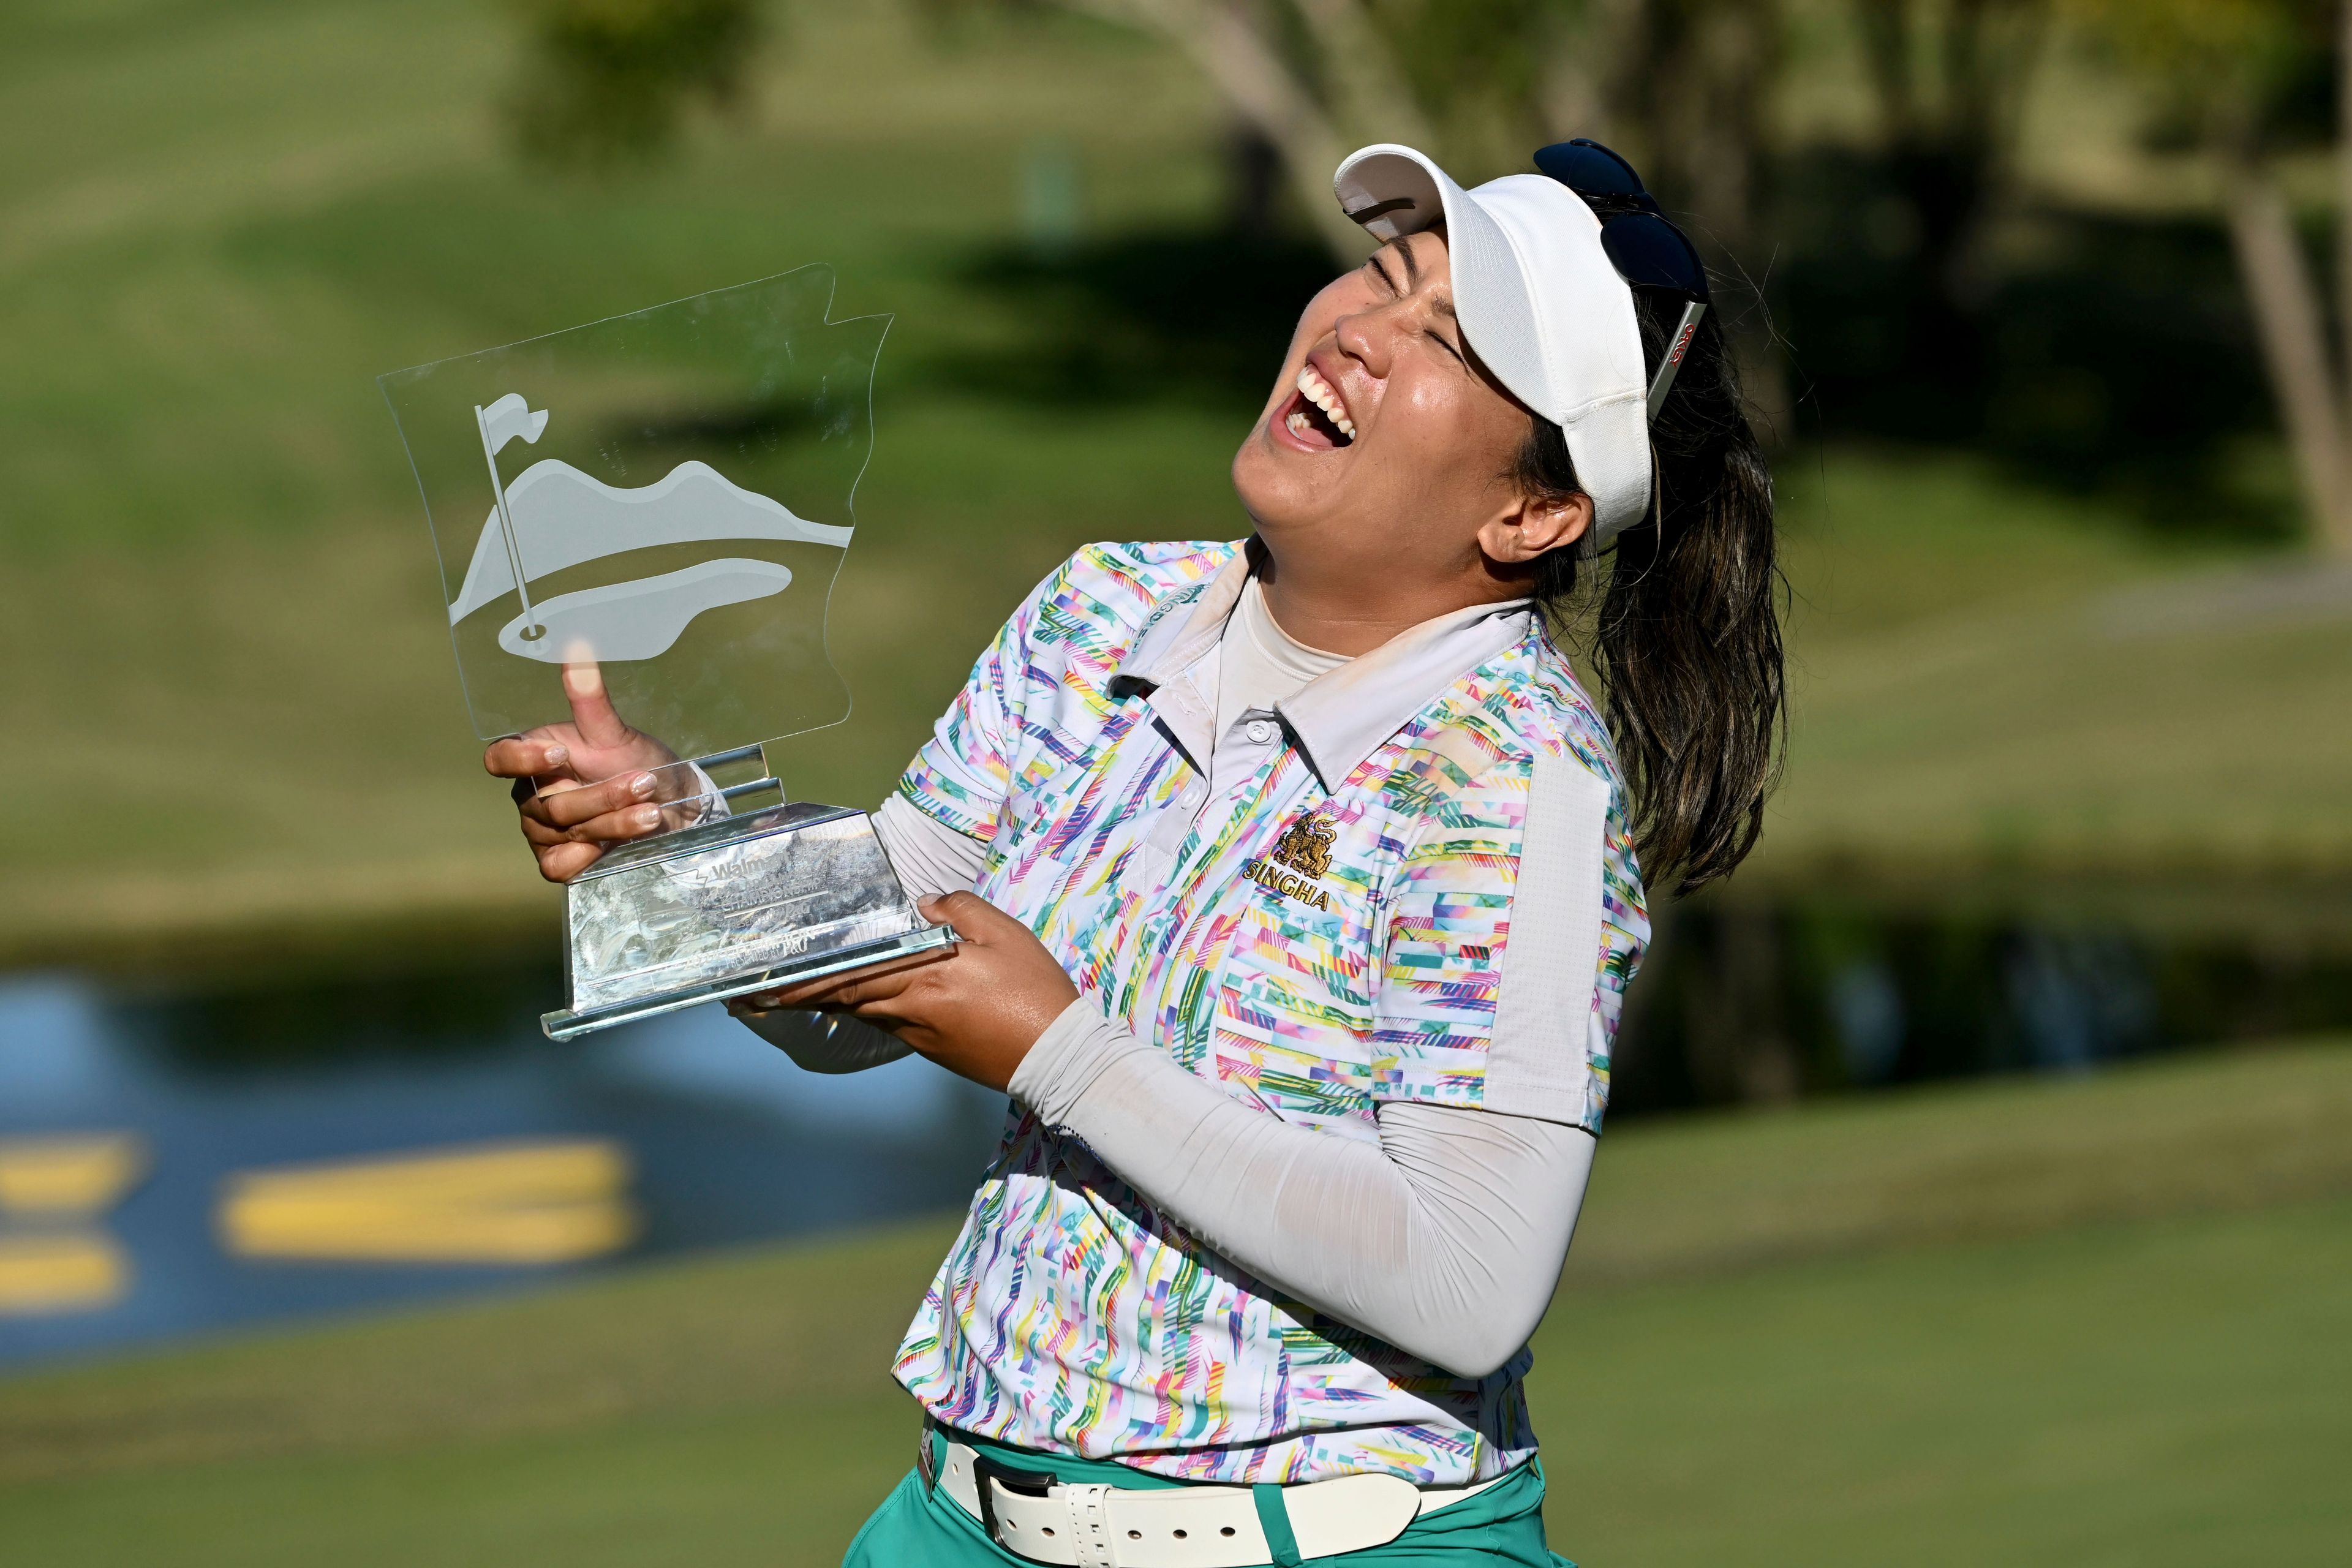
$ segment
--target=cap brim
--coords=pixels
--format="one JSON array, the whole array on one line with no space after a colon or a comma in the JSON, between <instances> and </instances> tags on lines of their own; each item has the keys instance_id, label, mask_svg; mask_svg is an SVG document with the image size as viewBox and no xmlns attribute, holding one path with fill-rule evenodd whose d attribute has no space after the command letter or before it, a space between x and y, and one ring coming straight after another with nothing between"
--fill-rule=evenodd
<instances>
[{"instance_id":1,"label":"cap brim","mask_svg":"<svg viewBox=\"0 0 2352 1568\"><path fill-rule=\"evenodd\" d=\"M1432 160L1412 148L1381 143L1358 152L1341 163L1333 181L1343 211L1383 243L1444 223L1452 261L1454 306L1465 336L1484 363L1514 395L1545 418L1559 419L1558 399L1548 372L1527 281L1507 235L1494 218Z\"/></svg>"},{"instance_id":2,"label":"cap brim","mask_svg":"<svg viewBox=\"0 0 2352 1568\"><path fill-rule=\"evenodd\" d=\"M1349 155L1334 173L1334 190L1343 212L1383 244L1444 223L1454 279L1454 305L1465 339L1497 381L1531 411L1562 427L1580 479L1596 505L1591 541L1597 545L1646 514L1651 481L1647 426L1639 380L1603 399L1557 382L1538 301L1533 297L1528 271L1503 224L1424 153L1401 144L1375 144ZM1602 273L1630 310L1631 295L1598 250L1598 220L1574 194L1542 176L1499 180L1488 187L1525 222L1530 199L1538 202L1544 221L1589 224L1594 236L1594 267ZM1637 333L1630 339L1635 376L1639 376L1640 347ZM1542 205L1557 193L1558 210Z\"/></svg>"},{"instance_id":3,"label":"cap brim","mask_svg":"<svg viewBox=\"0 0 2352 1568\"><path fill-rule=\"evenodd\" d=\"M1344 214L1383 244L1427 228L1447 217L1446 196L1462 195L1461 189L1438 165L1415 150L1397 144L1378 144L1360 150L1342 162L1334 174L1334 191Z\"/></svg>"}]
</instances>

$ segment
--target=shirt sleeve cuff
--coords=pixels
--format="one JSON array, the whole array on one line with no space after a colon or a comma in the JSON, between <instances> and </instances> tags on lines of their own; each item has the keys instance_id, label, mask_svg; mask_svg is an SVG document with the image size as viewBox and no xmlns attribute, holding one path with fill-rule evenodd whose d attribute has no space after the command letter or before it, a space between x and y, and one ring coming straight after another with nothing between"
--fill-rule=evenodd
<instances>
[{"instance_id":1,"label":"shirt sleeve cuff","mask_svg":"<svg viewBox=\"0 0 2352 1568\"><path fill-rule=\"evenodd\" d=\"M782 1010L751 1014L740 1019L751 1031L783 1052L802 1069L823 1074L845 1074L870 1069L911 1055L911 1048L892 1036L852 1018L833 1018L830 1028L814 1015L803 1011Z\"/></svg>"},{"instance_id":2,"label":"shirt sleeve cuff","mask_svg":"<svg viewBox=\"0 0 2352 1568\"><path fill-rule=\"evenodd\" d=\"M1069 1005L1041 1035L1016 1068L1007 1088L1011 1097L1050 1124L1066 1124L1088 1088L1107 1069L1126 1056L1150 1048L1122 1026L1101 1016L1093 999L1083 994Z\"/></svg>"}]
</instances>

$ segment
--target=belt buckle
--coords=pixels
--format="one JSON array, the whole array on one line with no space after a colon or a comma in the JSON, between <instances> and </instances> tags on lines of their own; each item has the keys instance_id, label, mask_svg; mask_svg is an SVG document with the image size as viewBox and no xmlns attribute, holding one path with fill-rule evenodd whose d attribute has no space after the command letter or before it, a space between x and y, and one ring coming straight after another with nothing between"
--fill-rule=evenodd
<instances>
[{"instance_id":1,"label":"belt buckle","mask_svg":"<svg viewBox=\"0 0 2352 1568\"><path fill-rule=\"evenodd\" d=\"M982 1525L991 1541L1025 1561L1038 1562L1005 1541L996 1515L992 1481L1018 1495L1041 1500L1048 1499L1054 1487L1059 1484L1058 1477L1051 1472L1019 1469L1002 1464L974 1448L972 1468L974 1487L979 1500Z\"/></svg>"}]
</instances>

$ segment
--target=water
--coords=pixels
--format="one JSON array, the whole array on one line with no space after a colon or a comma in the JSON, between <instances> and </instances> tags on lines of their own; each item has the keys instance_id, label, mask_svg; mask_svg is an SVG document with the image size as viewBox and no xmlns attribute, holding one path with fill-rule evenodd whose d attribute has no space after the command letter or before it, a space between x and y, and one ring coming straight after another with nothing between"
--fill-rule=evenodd
<instances>
[{"instance_id":1,"label":"water","mask_svg":"<svg viewBox=\"0 0 2352 1568\"><path fill-rule=\"evenodd\" d=\"M1656 942L1630 997L1613 1068L1612 1118L1708 1104L1770 1100L2011 1072L2079 1072L2147 1054L2352 1028L2352 946L2338 886L2189 899L2197 917L2158 924L2113 912L1880 907L1826 889L1767 904L1699 900L1662 910Z\"/></svg>"},{"instance_id":2,"label":"water","mask_svg":"<svg viewBox=\"0 0 2352 1568\"><path fill-rule=\"evenodd\" d=\"M829 1231L962 1205L982 1173L1003 1121L1003 1100L915 1060L838 1079L809 1074L711 1006L555 1046L539 1035L537 1016L561 995L560 977L541 964L507 964L363 979L257 982L131 996L72 975L0 977L0 1365L20 1365L234 1328L525 1286L706 1248ZM2158 938L2119 920L1888 912L1821 896L1762 908L1694 902L1670 907L1619 1036L1611 1122L1695 1105L1781 1099L2003 1071L2074 1072L2154 1051L2352 1026L2352 925L2283 918L2286 900L2261 900L2273 923L2231 918ZM467 1174L457 1215L416 1208L415 1181L349 1171L354 1163L488 1148L521 1150L522 1181L549 1190L491 1201L497 1180ZM123 1186L99 1162L64 1205L28 1204L23 1172L32 1140L67 1134L115 1139L144 1158ZM571 1237L538 1261L452 1261L447 1238L487 1215L494 1233ZM257 1173L323 1163L346 1173L297 1187L267 1236L234 1201Z\"/></svg>"},{"instance_id":3,"label":"water","mask_svg":"<svg viewBox=\"0 0 2352 1568\"><path fill-rule=\"evenodd\" d=\"M77 1214L0 1212L0 1364L72 1355L260 1322L502 1289L691 1250L838 1229L961 1205L978 1181L1001 1127L1004 1100L914 1059L842 1078L809 1074L714 1007L699 1008L557 1047L541 1037L535 1020L559 990L553 974L530 969L134 1000L71 976L0 977L0 1163L58 1135L131 1135L146 1164L124 1194ZM285 1167L498 1147L575 1147L584 1142L621 1152L629 1169L621 1191L586 1198L578 1212L624 1214L635 1238L557 1263L326 1259L239 1256L223 1236L226 1197L240 1174ZM121 1274L110 1289L72 1260L111 1253ZM42 1296L43 1279L63 1282L62 1300Z\"/></svg>"}]
</instances>

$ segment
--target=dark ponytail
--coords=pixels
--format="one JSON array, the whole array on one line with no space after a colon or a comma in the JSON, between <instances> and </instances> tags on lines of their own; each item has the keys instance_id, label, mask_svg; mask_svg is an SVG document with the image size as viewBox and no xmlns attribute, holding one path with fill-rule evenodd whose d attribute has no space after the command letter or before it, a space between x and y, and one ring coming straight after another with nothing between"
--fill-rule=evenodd
<instances>
[{"instance_id":1,"label":"dark ponytail","mask_svg":"<svg viewBox=\"0 0 2352 1568\"><path fill-rule=\"evenodd\" d=\"M1659 491L1650 516L1619 534L1588 647L1632 796L1637 849L1646 878L1685 893L1730 873L1758 840L1766 795L1777 780L1786 718L1772 479L1747 416L1717 314L1704 318L1678 377L1652 426ZM1553 499L1582 493L1560 428L1538 416L1512 476L1529 494ZM1538 561L1538 598L1557 625L1576 609L1580 546L1554 551ZM1654 373L1681 301L1643 289L1635 292L1647 363Z\"/></svg>"}]
</instances>

